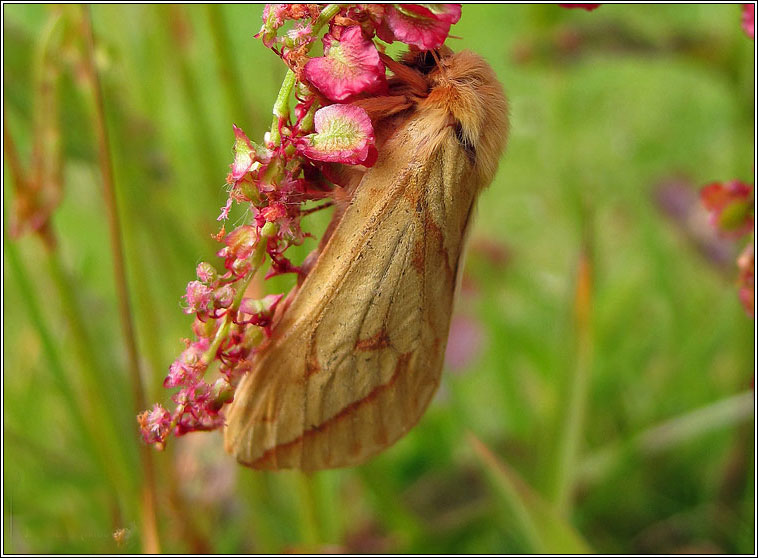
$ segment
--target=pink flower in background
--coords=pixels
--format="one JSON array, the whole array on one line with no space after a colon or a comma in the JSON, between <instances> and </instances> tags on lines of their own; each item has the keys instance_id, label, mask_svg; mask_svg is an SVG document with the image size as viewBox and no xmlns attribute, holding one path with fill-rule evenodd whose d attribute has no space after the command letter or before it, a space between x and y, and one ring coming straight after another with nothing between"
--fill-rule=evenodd
<instances>
[{"instance_id":1,"label":"pink flower in background","mask_svg":"<svg viewBox=\"0 0 758 558\"><path fill-rule=\"evenodd\" d=\"M750 239L737 261L739 270L738 283L740 300L749 316L754 317L754 239L752 235L754 224L754 186L735 180L723 183L712 183L702 188L700 193L702 205L710 212L710 222L722 236L738 239L749 234Z\"/></svg>"},{"instance_id":2,"label":"pink flower in background","mask_svg":"<svg viewBox=\"0 0 758 558\"><path fill-rule=\"evenodd\" d=\"M582 9L590 11L597 9L601 4L559 4L560 7L571 9Z\"/></svg>"},{"instance_id":3,"label":"pink flower in background","mask_svg":"<svg viewBox=\"0 0 758 558\"><path fill-rule=\"evenodd\" d=\"M754 218L754 203L753 186L736 180L723 183L713 183L701 188L701 200L704 206L711 214L711 223L725 236L739 237L753 230Z\"/></svg>"},{"instance_id":4,"label":"pink flower in background","mask_svg":"<svg viewBox=\"0 0 758 558\"><path fill-rule=\"evenodd\" d=\"M445 357L446 366L451 370L460 371L469 367L479 355L483 347L485 335L484 329L479 321L467 315L457 314L452 317Z\"/></svg>"},{"instance_id":5,"label":"pink flower in background","mask_svg":"<svg viewBox=\"0 0 758 558\"><path fill-rule=\"evenodd\" d=\"M754 39L754 28L755 4L743 4L742 9L742 26L746 34L752 39Z\"/></svg>"},{"instance_id":6,"label":"pink flower in background","mask_svg":"<svg viewBox=\"0 0 758 558\"><path fill-rule=\"evenodd\" d=\"M755 265L754 256L755 253L754 242L751 241L745 248L738 259L739 275L738 281L739 287L739 296L745 310L751 318L755 318L754 309L754 279L755 281L754 270Z\"/></svg>"}]
</instances>

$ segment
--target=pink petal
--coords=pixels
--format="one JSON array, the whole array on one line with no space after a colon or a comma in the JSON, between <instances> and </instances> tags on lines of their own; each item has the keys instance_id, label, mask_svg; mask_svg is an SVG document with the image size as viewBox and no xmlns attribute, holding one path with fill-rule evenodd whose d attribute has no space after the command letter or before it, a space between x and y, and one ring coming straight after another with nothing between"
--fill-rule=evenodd
<instances>
[{"instance_id":1,"label":"pink petal","mask_svg":"<svg viewBox=\"0 0 758 558\"><path fill-rule=\"evenodd\" d=\"M588 11L592 11L598 8L602 4L559 4L560 7L571 9L575 8L582 9Z\"/></svg>"},{"instance_id":2,"label":"pink petal","mask_svg":"<svg viewBox=\"0 0 758 558\"><path fill-rule=\"evenodd\" d=\"M277 29L283 25L287 15L288 4L267 4L264 8L262 16L263 24L261 28L255 37L262 39L266 47L271 48L276 41Z\"/></svg>"},{"instance_id":3,"label":"pink petal","mask_svg":"<svg viewBox=\"0 0 758 558\"><path fill-rule=\"evenodd\" d=\"M743 4L742 9L742 26L746 34L752 39L754 39L754 28L755 4Z\"/></svg>"},{"instance_id":4,"label":"pink petal","mask_svg":"<svg viewBox=\"0 0 758 558\"><path fill-rule=\"evenodd\" d=\"M454 13L446 13L442 15L437 15L428 10L434 17L426 17L417 13L421 10L416 5L412 8L408 5L398 5L387 8L385 22L395 39L423 50L433 49L442 45L447 37L452 20L456 18ZM381 39L388 40L383 35Z\"/></svg>"},{"instance_id":5,"label":"pink petal","mask_svg":"<svg viewBox=\"0 0 758 558\"><path fill-rule=\"evenodd\" d=\"M436 19L445 23L454 24L458 22L461 16L461 4L406 4L401 7L406 11L426 17Z\"/></svg>"},{"instance_id":6,"label":"pink petal","mask_svg":"<svg viewBox=\"0 0 758 558\"><path fill-rule=\"evenodd\" d=\"M374 133L369 116L363 108L353 105L330 105L316 111L314 122L316 133L305 137L297 147L308 159L327 162L335 162L347 164L361 164L367 160L374 142Z\"/></svg>"},{"instance_id":7,"label":"pink petal","mask_svg":"<svg viewBox=\"0 0 758 558\"><path fill-rule=\"evenodd\" d=\"M217 218L217 221L227 220L233 202L233 198L229 197L224 207L221 208L221 212Z\"/></svg>"},{"instance_id":8,"label":"pink petal","mask_svg":"<svg viewBox=\"0 0 758 558\"><path fill-rule=\"evenodd\" d=\"M334 101L342 101L353 95L364 92L374 92L386 86L385 68L372 40L364 38L360 26L351 26L343 31L338 42L325 36L327 47L325 56L311 59L305 65L305 77L328 98Z\"/></svg>"},{"instance_id":9,"label":"pink petal","mask_svg":"<svg viewBox=\"0 0 758 558\"><path fill-rule=\"evenodd\" d=\"M755 297L754 286L755 250L752 240L745 248L738 259L739 275L739 297L745 310L749 316L754 318L754 303Z\"/></svg>"},{"instance_id":10,"label":"pink petal","mask_svg":"<svg viewBox=\"0 0 758 558\"><path fill-rule=\"evenodd\" d=\"M206 262L200 262L196 268L196 272L198 279L204 283L209 283L216 280L218 274L216 270L210 263Z\"/></svg>"},{"instance_id":11,"label":"pink petal","mask_svg":"<svg viewBox=\"0 0 758 558\"><path fill-rule=\"evenodd\" d=\"M250 256L258 241L258 234L256 228L250 225L243 225L232 231L225 237L224 242L229 250L229 255L237 259L245 259Z\"/></svg>"},{"instance_id":12,"label":"pink petal","mask_svg":"<svg viewBox=\"0 0 758 558\"><path fill-rule=\"evenodd\" d=\"M187 307L183 310L187 314L191 314L200 311L206 310L209 303L212 292L210 288L199 281L192 281L188 283L184 297L187 303Z\"/></svg>"},{"instance_id":13,"label":"pink petal","mask_svg":"<svg viewBox=\"0 0 758 558\"><path fill-rule=\"evenodd\" d=\"M754 217L754 199L753 186L736 180L723 183L712 183L702 188L700 194L703 205L711 214L711 221L721 234L733 237L739 237L753 229Z\"/></svg>"}]
</instances>

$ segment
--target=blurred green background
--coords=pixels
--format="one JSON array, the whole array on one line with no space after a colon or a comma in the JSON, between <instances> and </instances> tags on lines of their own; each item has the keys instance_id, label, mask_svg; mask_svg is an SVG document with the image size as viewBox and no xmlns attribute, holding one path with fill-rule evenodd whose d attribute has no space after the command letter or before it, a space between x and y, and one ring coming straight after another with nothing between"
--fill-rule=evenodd
<instances>
[{"instance_id":1,"label":"blurred green background","mask_svg":"<svg viewBox=\"0 0 758 558\"><path fill-rule=\"evenodd\" d=\"M754 42L743 33L737 5L604 5L592 13L550 5L468 5L448 45L473 49L492 63L510 98L510 142L494 184L482 195L450 341L449 361L439 394L418 426L396 445L363 467L315 474L253 472L239 467L224 453L219 434L192 434L155 453L157 530L164 552L411 552L442 553L593 552L611 553L754 553L754 324L737 301L735 258L740 247L715 237L699 207L696 190L707 182L736 178L753 183L754 125ZM21 162L31 172L52 162L32 155L35 136L60 133L63 200L50 221L54 246L31 234L12 240L6 235L16 194L6 148L4 170L3 349L4 551L11 553L139 552L148 548L142 524L142 472L127 355L120 326L89 83L83 58L80 8L5 4L3 8L4 125ZM255 38L263 6L96 5L89 8L96 39L95 58L102 83L140 362L150 402L169 400L160 382L192 330L179 300L199 261L214 259L216 218L226 198L224 180L231 160L232 122L258 140L266 129L285 66ZM286 291L294 279L283 277L264 285L269 292ZM315 214L303 223L317 234L329 216ZM315 245L310 241L292 256L297 262Z\"/></svg>"}]
</instances>

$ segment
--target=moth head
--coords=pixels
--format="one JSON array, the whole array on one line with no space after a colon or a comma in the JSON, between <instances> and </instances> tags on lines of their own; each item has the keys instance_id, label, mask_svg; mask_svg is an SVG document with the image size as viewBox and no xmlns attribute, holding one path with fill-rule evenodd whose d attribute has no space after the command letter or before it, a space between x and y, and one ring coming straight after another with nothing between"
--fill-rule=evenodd
<instances>
[{"instance_id":1,"label":"moth head","mask_svg":"<svg viewBox=\"0 0 758 558\"><path fill-rule=\"evenodd\" d=\"M445 46L437 50L417 54L415 66L419 72L425 71L429 86L429 93L421 103L427 107L441 109L447 113L449 125L472 162L483 186L491 182L506 143L508 130L507 101L502 88L490 66L479 56L469 51L454 53Z\"/></svg>"}]
</instances>

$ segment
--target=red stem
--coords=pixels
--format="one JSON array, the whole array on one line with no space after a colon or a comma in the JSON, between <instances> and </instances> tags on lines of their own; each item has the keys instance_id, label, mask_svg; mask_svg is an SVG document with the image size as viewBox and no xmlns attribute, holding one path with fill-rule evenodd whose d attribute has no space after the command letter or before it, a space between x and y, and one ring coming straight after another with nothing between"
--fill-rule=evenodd
<instances>
[{"instance_id":1,"label":"red stem","mask_svg":"<svg viewBox=\"0 0 758 558\"><path fill-rule=\"evenodd\" d=\"M84 60L90 83L94 104L94 117L99 163L102 177L111 248L113 256L114 275L120 319L127 351L129 371L132 384L135 415L146 407L146 398L140 369L138 353L129 300L124 253L110 151L102 89L94 59L95 43L89 7L82 10L82 35L85 41L85 55ZM139 450L143 476L142 499L142 542L144 552L153 554L161 552L157 527L154 469L151 450L145 444L139 444Z\"/></svg>"}]
</instances>

